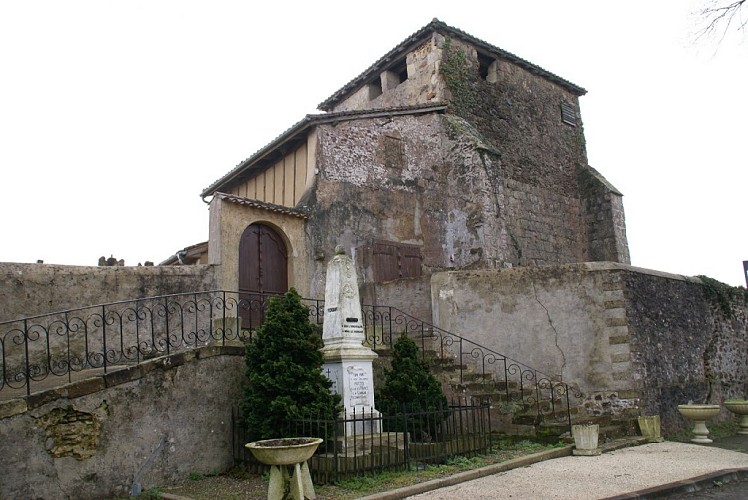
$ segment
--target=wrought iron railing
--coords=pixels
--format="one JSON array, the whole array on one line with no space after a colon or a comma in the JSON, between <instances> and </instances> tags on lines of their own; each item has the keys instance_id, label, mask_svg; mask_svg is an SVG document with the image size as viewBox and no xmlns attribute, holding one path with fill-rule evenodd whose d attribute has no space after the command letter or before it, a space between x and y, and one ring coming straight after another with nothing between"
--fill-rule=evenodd
<instances>
[{"instance_id":1,"label":"wrought iron railing","mask_svg":"<svg viewBox=\"0 0 748 500\"><path fill-rule=\"evenodd\" d=\"M93 370L110 371L155 357L209 344L251 340L252 333L263 321L270 294L217 290L144 298L98 305L0 323L0 396L7 390L20 396L45 387L40 383L49 377L64 378L68 382ZM408 335L420 345L422 356L434 355L434 363L451 366L458 376L457 384L479 386L472 394L491 399L495 411L516 414L522 412L531 425L550 420L571 425L571 398L576 397L569 385L500 353L409 315L394 307L363 305L363 319L367 344L375 349L393 346L399 335ZM302 299L308 307L311 321L322 325L325 304L322 300Z\"/></svg>"},{"instance_id":2,"label":"wrought iron railing","mask_svg":"<svg viewBox=\"0 0 748 500\"><path fill-rule=\"evenodd\" d=\"M46 387L40 383L50 377L64 378L68 382L93 370L108 371L139 363L151 358L214 343L250 340L253 331L262 322L269 295L241 293L217 290L213 291L168 295L102 304L0 323L0 395L5 391L29 395L32 391ZM304 304L310 307L310 320L321 323L322 301L304 299Z\"/></svg>"},{"instance_id":3,"label":"wrought iron railing","mask_svg":"<svg viewBox=\"0 0 748 500\"><path fill-rule=\"evenodd\" d=\"M296 420L297 436L318 437L324 440L308 463L314 481L318 484L337 481L346 477L388 470L407 470L416 465L445 463L448 458L456 456L469 456L486 453L492 448L490 405L487 401L464 398L454 400L445 408L440 402L428 410L405 404L398 408L384 409L374 412L361 409L350 413L344 417L333 419L321 419L313 416ZM235 461L246 465L256 473L266 468L256 460L244 445L248 441L241 412L237 407L232 412L233 448ZM424 421L438 431L430 433L427 440L417 431Z\"/></svg>"}]
</instances>

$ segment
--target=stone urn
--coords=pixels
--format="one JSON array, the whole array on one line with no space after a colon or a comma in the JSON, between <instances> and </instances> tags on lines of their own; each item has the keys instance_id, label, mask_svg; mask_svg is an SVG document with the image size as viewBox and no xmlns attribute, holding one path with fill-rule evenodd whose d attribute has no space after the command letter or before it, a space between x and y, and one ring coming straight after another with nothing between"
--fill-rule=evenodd
<instances>
[{"instance_id":1,"label":"stone urn","mask_svg":"<svg viewBox=\"0 0 748 500\"><path fill-rule=\"evenodd\" d=\"M575 447L572 451L573 455L578 456L596 456L601 454L601 451L598 447L599 424L580 424L572 426L572 434L575 443Z\"/></svg>"},{"instance_id":2,"label":"stone urn","mask_svg":"<svg viewBox=\"0 0 748 500\"><path fill-rule=\"evenodd\" d=\"M290 494L294 500L312 499L316 498L307 461L314 453L323 440L321 438L297 437L295 438L271 439L252 442L245 445L258 461L271 466L270 479L268 490L268 500L283 500L285 492L286 485L290 483ZM289 467L294 469L289 475Z\"/></svg>"},{"instance_id":3,"label":"stone urn","mask_svg":"<svg viewBox=\"0 0 748 500\"><path fill-rule=\"evenodd\" d=\"M661 435L661 422L659 414L652 416L642 416L638 417L638 423L641 434L648 442L662 442L665 440Z\"/></svg>"},{"instance_id":4,"label":"stone urn","mask_svg":"<svg viewBox=\"0 0 748 500\"><path fill-rule=\"evenodd\" d=\"M694 436L690 441L699 444L708 444L714 442L707 437L709 433L705 423L708 419L712 418L719 414L720 409L720 405L698 404L687 404L678 406L678 411L685 417L694 422L693 432Z\"/></svg>"},{"instance_id":5,"label":"stone urn","mask_svg":"<svg viewBox=\"0 0 748 500\"><path fill-rule=\"evenodd\" d=\"M743 435L748 435L748 400L727 400L723 403L727 409L740 417L738 434Z\"/></svg>"}]
</instances>

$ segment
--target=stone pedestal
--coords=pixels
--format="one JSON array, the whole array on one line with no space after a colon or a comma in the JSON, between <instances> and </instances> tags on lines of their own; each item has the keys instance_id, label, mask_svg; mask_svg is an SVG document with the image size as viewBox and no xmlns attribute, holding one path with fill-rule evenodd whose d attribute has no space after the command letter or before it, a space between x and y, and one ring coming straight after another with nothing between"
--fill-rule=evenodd
<instances>
[{"instance_id":1,"label":"stone pedestal","mask_svg":"<svg viewBox=\"0 0 748 500\"><path fill-rule=\"evenodd\" d=\"M743 435L748 435L748 400L728 400L723 403L727 409L740 417L738 434Z\"/></svg>"},{"instance_id":2,"label":"stone pedestal","mask_svg":"<svg viewBox=\"0 0 748 500\"><path fill-rule=\"evenodd\" d=\"M332 390L341 395L346 419L345 434L349 436L377 433L381 431L379 413L375 408L372 361L377 357L376 353L364 345L364 331L356 271L352 260L338 247L335 255L328 265L326 286L322 352L325 359L322 372L333 381Z\"/></svg>"},{"instance_id":3,"label":"stone pedestal","mask_svg":"<svg viewBox=\"0 0 748 500\"><path fill-rule=\"evenodd\" d=\"M271 465L267 500L284 500L286 485L290 491L290 495L294 500L315 499L316 496L307 462L322 441L320 438L287 438L283 439L272 439L253 442L245 445L260 462ZM289 466L293 468L293 473L289 474Z\"/></svg>"},{"instance_id":4,"label":"stone pedestal","mask_svg":"<svg viewBox=\"0 0 748 500\"><path fill-rule=\"evenodd\" d=\"M642 436L646 438L648 442L662 442L665 440L661 435L661 430L660 415L655 415L653 416L642 416L638 417L638 423L640 430Z\"/></svg>"},{"instance_id":5,"label":"stone pedestal","mask_svg":"<svg viewBox=\"0 0 748 500\"><path fill-rule=\"evenodd\" d=\"M598 447L598 442L599 424L583 424L581 425L572 425L572 433L575 443L575 447L572 451L574 456L597 456L601 454L601 451Z\"/></svg>"},{"instance_id":6,"label":"stone pedestal","mask_svg":"<svg viewBox=\"0 0 748 500\"><path fill-rule=\"evenodd\" d=\"M720 410L720 405L696 404L687 404L685 405L679 405L678 409L681 414L694 422L693 432L694 436L691 441L698 444L709 444L713 442L708 436L709 432L705 421L718 415Z\"/></svg>"}]
</instances>

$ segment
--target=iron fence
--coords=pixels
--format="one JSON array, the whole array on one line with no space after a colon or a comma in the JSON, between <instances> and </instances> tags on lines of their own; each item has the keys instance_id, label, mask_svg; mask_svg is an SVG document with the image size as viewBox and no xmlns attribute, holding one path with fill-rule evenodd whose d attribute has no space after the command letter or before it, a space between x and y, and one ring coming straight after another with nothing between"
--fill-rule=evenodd
<instances>
[{"instance_id":1,"label":"iron fence","mask_svg":"<svg viewBox=\"0 0 748 500\"><path fill-rule=\"evenodd\" d=\"M96 371L107 372L163 355L215 343L246 342L263 319L270 295L264 294L250 294L220 290L159 296L90 306L0 323L0 390L29 395L35 389L45 388L40 383L51 376L68 382ZM310 320L321 323L322 301L303 299L310 311Z\"/></svg>"},{"instance_id":2,"label":"iron fence","mask_svg":"<svg viewBox=\"0 0 748 500\"><path fill-rule=\"evenodd\" d=\"M308 463L314 481L319 484L337 481L347 477L391 470L407 470L430 464L445 463L450 457L465 456L487 453L492 447L490 405L487 401L465 398L453 401L446 408L440 403L429 409L407 404L381 411L360 409L352 411L343 417L334 419L319 419L312 416L295 421L298 436L320 438L324 440ZM254 472L263 472L269 467L258 462L245 446L247 439L240 408L234 408L232 415L234 461ZM424 421L429 422L429 427L437 430L427 435L418 432Z\"/></svg>"}]
</instances>

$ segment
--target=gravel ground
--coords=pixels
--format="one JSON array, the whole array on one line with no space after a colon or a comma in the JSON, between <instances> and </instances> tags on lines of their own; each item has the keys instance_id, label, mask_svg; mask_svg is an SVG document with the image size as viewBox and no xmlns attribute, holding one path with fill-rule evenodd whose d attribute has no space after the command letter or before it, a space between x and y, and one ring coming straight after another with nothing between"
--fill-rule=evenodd
<instances>
[{"instance_id":1,"label":"gravel ground","mask_svg":"<svg viewBox=\"0 0 748 500\"><path fill-rule=\"evenodd\" d=\"M364 491L355 487L348 487L332 485L314 485L318 500L352 500L377 491L387 491L448 476L487 465L505 462L509 460L537 453L544 450L553 450L552 446L546 446L535 443L524 442L516 445L510 445L494 451L490 454L472 459L458 459L451 466L442 466L437 469L431 468L424 471L413 471L401 474L396 474L387 481L378 482L377 487L369 487ZM158 488L159 492L197 500L258 500L267 498L268 481L260 475L247 473L237 469L226 474L217 476L203 476L193 479L187 479L176 485Z\"/></svg>"},{"instance_id":2,"label":"gravel ground","mask_svg":"<svg viewBox=\"0 0 748 500\"><path fill-rule=\"evenodd\" d=\"M730 468L748 468L748 460L744 440L740 440L740 446L727 449L675 442L649 444L611 451L595 457L582 457L570 456L558 458L464 482L455 485L436 489L410 498L446 499L465 498L515 499L519 498L596 499L627 493L691 478ZM236 472L232 474L185 481L177 486L161 488L162 492L198 500L259 500L267 498L267 481L258 475ZM436 483L461 471L451 469L433 473L412 472L403 475L395 482L379 485L378 490L393 493L400 488L406 488L399 493L414 494L408 486L429 481ZM325 485L315 487L318 500L352 500L374 492ZM537 448L498 453L489 461L497 463L537 452ZM472 470L475 466L462 469Z\"/></svg>"},{"instance_id":3,"label":"gravel ground","mask_svg":"<svg viewBox=\"0 0 748 500\"><path fill-rule=\"evenodd\" d=\"M687 443L665 442L627 448L593 457L564 457L542 462L520 469L516 469L414 496L408 498L453 500L457 498L486 498L497 499L544 498L581 500L605 498L688 479L726 469L748 467L748 455L740 452Z\"/></svg>"}]
</instances>

